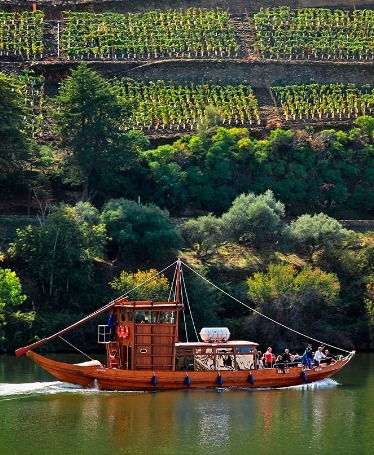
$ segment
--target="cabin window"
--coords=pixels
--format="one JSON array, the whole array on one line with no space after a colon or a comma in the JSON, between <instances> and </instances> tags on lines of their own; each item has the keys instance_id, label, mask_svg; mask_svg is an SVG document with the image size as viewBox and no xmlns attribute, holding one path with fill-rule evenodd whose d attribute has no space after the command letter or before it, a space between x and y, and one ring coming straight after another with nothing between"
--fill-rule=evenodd
<instances>
[{"instance_id":1,"label":"cabin window","mask_svg":"<svg viewBox=\"0 0 374 455\"><path fill-rule=\"evenodd\" d=\"M120 322L126 322L126 311L125 309L121 309L120 314Z\"/></svg>"},{"instance_id":2,"label":"cabin window","mask_svg":"<svg viewBox=\"0 0 374 455\"><path fill-rule=\"evenodd\" d=\"M240 369L254 369L255 365L254 348L246 347L239 347L237 348L236 349L236 356L237 368Z\"/></svg>"},{"instance_id":3,"label":"cabin window","mask_svg":"<svg viewBox=\"0 0 374 455\"><path fill-rule=\"evenodd\" d=\"M220 370L232 370L236 369L235 356L234 349L232 348L217 348L216 353L216 363Z\"/></svg>"},{"instance_id":4,"label":"cabin window","mask_svg":"<svg viewBox=\"0 0 374 455\"><path fill-rule=\"evenodd\" d=\"M138 323L143 323L145 320L145 312L135 312L135 322Z\"/></svg>"},{"instance_id":5,"label":"cabin window","mask_svg":"<svg viewBox=\"0 0 374 455\"><path fill-rule=\"evenodd\" d=\"M178 371L193 371L194 369L194 359L193 350L192 348L188 348L182 347L184 348L177 348L176 359L176 364L175 369Z\"/></svg>"},{"instance_id":6,"label":"cabin window","mask_svg":"<svg viewBox=\"0 0 374 455\"><path fill-rule=\"evenodd\" d=\"M212 348L197 348L195 351L195 362L196 370L198 371L211 370L215 370L215 356Z\"/></svg>"},{"instance_id":7,"label":"cabin window","mask_svg":"<svg viewBox=\"0 0 374 455\"><path fill-rule=\"evenodd\" d=\"M175 321L174 312L165 312L161 314L163 314L163 318L162 322L165 323L169 323L173 324Z\"/></svg>"}]
</instances>

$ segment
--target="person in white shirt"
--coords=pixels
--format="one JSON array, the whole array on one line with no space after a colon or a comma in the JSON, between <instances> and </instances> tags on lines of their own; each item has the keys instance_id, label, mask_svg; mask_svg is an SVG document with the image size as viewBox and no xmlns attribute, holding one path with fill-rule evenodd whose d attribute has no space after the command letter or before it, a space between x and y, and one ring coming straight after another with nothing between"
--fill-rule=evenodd
<instances>
[{"instance_id":1,"label":"person in white shirt","mask_svg":"<svg viewBox=\"0 0 374 455\"><path fill-rule=\"evenodd\" d=\"M320 364L321 360L326 358L325 354L323 352L323 348L321 345L315 353L314 356L314 363L317 368Z\"/></svg>"}]
</instances>

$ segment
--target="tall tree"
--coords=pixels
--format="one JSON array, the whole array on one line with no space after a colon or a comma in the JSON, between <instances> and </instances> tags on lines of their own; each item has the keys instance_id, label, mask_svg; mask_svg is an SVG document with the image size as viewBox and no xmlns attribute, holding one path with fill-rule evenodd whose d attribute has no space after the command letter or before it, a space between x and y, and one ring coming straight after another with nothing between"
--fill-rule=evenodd
<instances>
[{"instance_id":1,"label":"tall tree","mask_svg":"<svg viewBox=\"0 0 374 455\"><path fill-rule=\"evenodd\" d=\"M314 255L318 252L323 253L327 253L334 248L340 248L343 242L347 240L353 236L353 232L346 229L336 220L322 213L314 215L302 215L290 224L289 229L289 233L295 245L302 251L306 253L310 262L313 262Z\"/></svg>"},{"instance_id":2,"label":"tall tree","mask_svg":"<svg viewBox=\"0 0 374 455\"><path fill-rule=\"evenodd\" d=\"M130 108L123 98L119 97L111 85L104 79L84 65L80 65L63 83L55 101L57 108L55 116L59 134L62 139L61 145L66 148L66 180L71 183L82 187L83 200L87 200L93 192L97 191L100 186L105 187L103 180L109 187L115 183L119 173L127 170L134 164L133 155L134 150L130 150L129 145L131 141L123 127L130 113Z\"/></svg>"},{"instance_id":3,"label":"tall tree","mask_svg":"<svg viewBox=\"0 0 374 455\"><path fill-rule=\"evenodd\" d=\"M280 233L280 223L281 219L284 215L284 205L275 199L273 192L269 190L262 194L257 196L252 193L246 195L243 194L235 199L230 209L221 217L227 231L227 236L236 241L241 241L246 244L257 246L263 245L264 243L278 241Z\"/></svg>"},{"instance_id":4,"label":"tall tree","mask_svg":"<svg viewBox=\"0 0 374 455\"><path fill-rule=\"evenodd\" d=\"M0 153L0 181L7 181L17 180L24 169L31 150L30 143L24 130L24 121L25 109L23 105L23 100L20 94L15 88L15 83L11 78L0 73L0 142L1 146Z\"/></svg>"},{"instance_id":5,"label":"tall tree","mask_svg":"<svg viewBox=\"0 0 374 455\"><path fill-rule=\"evenodd\" d=\"M97 210L88 203L80 203L75 207L64 205L53 207L51 212L40 226L30 226L21 230L17 230L17 239L11 246L9 252L19 265L24 267L24 272L42 288L47 305L51 304L56 308L65 308L69 301L77 304L80 297L85 304L88 292L95 284L93 279L94 273L94 261L103 257L106 235L105 226L100 223Z\"/></svg>"},{"instance_id":6,"label":"tall tree","mask_svg":"<svg viewBox=\"0 0 374 455\"><path fill-rule=\"evenodd\" d=\"M106 225L111 241L111 253L113 258L132 259L135 257L142 260L157 260L175 255L182 242L181 236L178 231L172 223L168 212L153 204L149 204L139 205L135 202L121 198L121 199L112 200L105 204L102 211L101 218L102 222Z\"/></svg>"}]
</instances>

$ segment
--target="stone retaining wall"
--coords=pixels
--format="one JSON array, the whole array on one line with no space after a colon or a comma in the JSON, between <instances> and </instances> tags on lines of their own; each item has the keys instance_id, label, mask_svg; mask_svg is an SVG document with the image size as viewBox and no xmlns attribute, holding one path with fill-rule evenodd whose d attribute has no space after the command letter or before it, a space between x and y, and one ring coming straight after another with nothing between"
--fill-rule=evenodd
<instances>
[{"instance_id":1,"label":"stone retaining wall","mask_svg":"<svg viewBox=\"0 0 374 455\"><path fill-rule=\"evenodd\" d=\"M90 0L85 1L73 0L68 1L48 0L37 1L29 0L0 0L0 10L12 11L30 9L35 2L37 7L45 12L46 19L53 20L60 20L62 11L66 10L94 12L98 13L106 11L119 12L141 12L158 9L162 10L194 7L211 8L219 7L228 10L233 14L252 14L258 11L262 7L270 7L283 6L287 5L294 9L304 7L316 7L349 9L360 8L374 8L373 0L264 0L259 1L255 0L171 0Z\"/></svg>"},{"instance_id":2,"label":"stone retaining wall","mask_svg":"<svg viewBox=\"0 0 374 455\"><path fill-rule=\"evenodd\" d=\"M365 232L374 231L374 220L339 220L339 221L342 225L344 228L352 230L356 232Z\"/></svg>"}]
</instances>

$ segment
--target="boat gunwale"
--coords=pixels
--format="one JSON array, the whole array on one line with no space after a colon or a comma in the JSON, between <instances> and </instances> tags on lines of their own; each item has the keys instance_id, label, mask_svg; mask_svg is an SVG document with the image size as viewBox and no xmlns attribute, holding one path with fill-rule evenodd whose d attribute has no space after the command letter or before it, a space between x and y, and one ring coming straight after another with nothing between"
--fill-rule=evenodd
<instances>
[{"instance_id":1,"label":"boat gunwale","mask_svg":"<svg viewBox=\"0 0 374 455\"><path fill-rule=\"evenodd\" d=\"M286 368L284 374L281 368L272 368L245 370L177 371L159 370L133 370L113 369L102 366L85 366L61 362L47 358L33 351L29 351L25 354L32 360L62 382L80 385L84 388L90 388L94 386L101 390L124 391L176 390L187 389L211 389L223 387L237 389L280 388L312 383L330 377L343 368L355 354L354 350L346 356L330 365L325 364L308 370L303 367L298 366ZM188 375L190 381L189 386L185 379ZM219 376L222 380L221 384L217 381ZM151 380L156 377L156 384Z\"/></svg>"}]
</instances>

